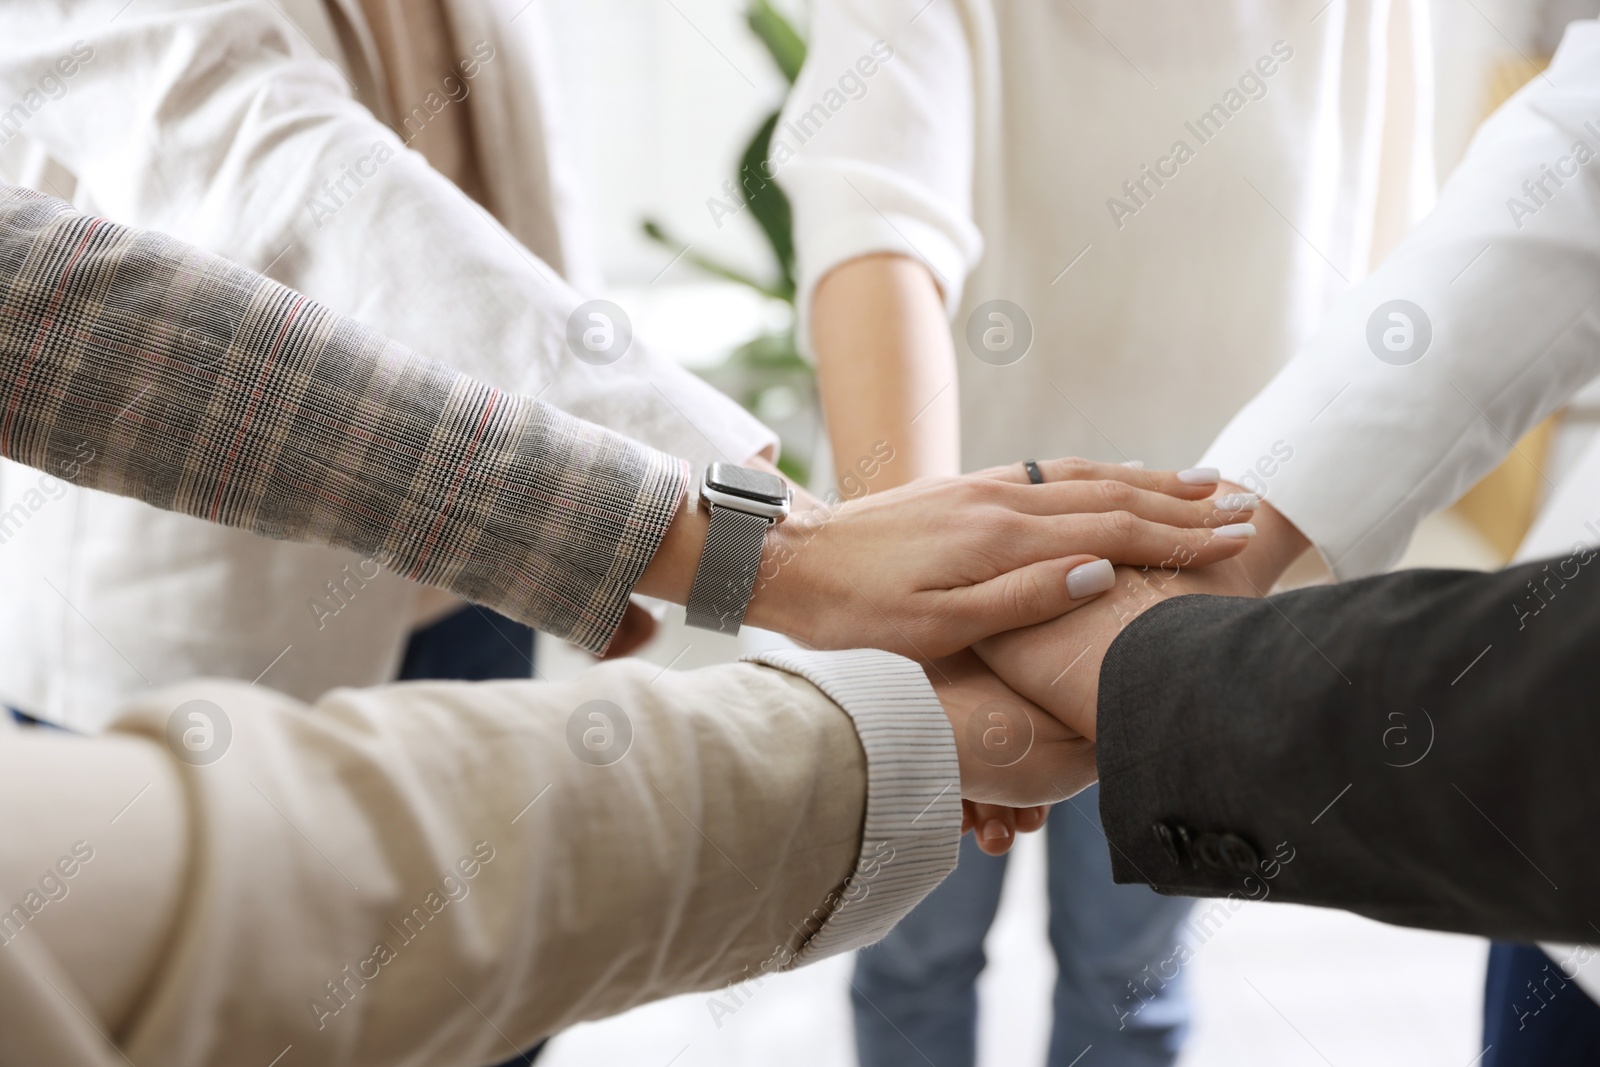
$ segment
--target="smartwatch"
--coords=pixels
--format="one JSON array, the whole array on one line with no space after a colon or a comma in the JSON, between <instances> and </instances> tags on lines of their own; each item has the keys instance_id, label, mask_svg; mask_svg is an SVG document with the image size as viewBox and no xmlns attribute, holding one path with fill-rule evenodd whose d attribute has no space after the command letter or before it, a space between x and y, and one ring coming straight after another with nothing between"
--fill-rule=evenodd
<instances>
[{"instance_id":1,"label":"smartwatch","mask_svg":"<svg viewBox=\"0 0 1600 1067\"><path fill-rule=\"evenodd\" d=\"M687 604L686 621L689 625L728 634L737 634L752 596L767 532L789 514L793 492L785 480L771 473L717 461L707 466L700 492L701 505L709 509L709 522L705 542Z\"/></svg>"}]
</instances>

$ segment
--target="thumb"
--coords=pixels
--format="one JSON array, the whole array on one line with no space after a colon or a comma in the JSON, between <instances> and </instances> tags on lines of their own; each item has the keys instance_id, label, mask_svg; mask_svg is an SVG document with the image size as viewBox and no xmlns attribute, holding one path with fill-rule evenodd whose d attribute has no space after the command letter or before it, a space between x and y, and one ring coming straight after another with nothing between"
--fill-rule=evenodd
<instances>
[{"instance_id":1,"label":"thumb","mask_svg":"<svg viewBox=\"0 0 1600 1067\"><path fill-rule=\"evenodd\" d=\"M1080 554L1031 564L968 588L962 595L969 600L963 607L971 626L982 631L968 635L969 643L1009 630L1031 626L1048 621L1088 603L1115 586L1115 571L1110 561L1091 555Z\"/></svg>"}]
</instances>

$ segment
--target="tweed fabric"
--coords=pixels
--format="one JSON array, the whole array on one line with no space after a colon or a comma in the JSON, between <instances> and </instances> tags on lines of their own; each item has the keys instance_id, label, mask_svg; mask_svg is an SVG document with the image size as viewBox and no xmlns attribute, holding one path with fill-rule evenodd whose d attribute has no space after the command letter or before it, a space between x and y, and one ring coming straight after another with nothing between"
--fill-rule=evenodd
<instances>
[{"instance_id":1,"label":"tweed fabric","mask_svg":"<svg viewBox=\"0 0 1600 1067\"><path fill-rule=\"evenodd\" d=\"M536 401L497 390L404 348L284 286L158 234L131 230L32 192L4 187L0 192L0 454L40 469L76 471L75 482L269 537L320 542L373 555L387 567L415 581L441 586L594 651L603 650L619 623L630 591L659 544L688 482L687 464ZM96 462L73 463L87 444Z\"/></svg>"}]
</instances>

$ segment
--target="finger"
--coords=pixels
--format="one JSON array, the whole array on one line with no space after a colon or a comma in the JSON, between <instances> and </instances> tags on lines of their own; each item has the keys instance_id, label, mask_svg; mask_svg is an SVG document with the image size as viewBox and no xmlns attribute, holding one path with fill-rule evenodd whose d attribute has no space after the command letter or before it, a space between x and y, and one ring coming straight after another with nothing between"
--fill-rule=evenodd
<instances>
[{"instance_id":1,"label":"finger","mask_svg":"<svg viewBox=\"0 0 1600 1067\"><path fill-rule=\"evenodd\" d=\"M1019 807L963 800L964 821L963 831L980 827L988 820L994 818L1001 819L1017 833L1033 833L1045 824L1051 805Z\"/></svg>"},{"instance_id":2,"label":"finger","mask_svg":"<svg viewBox=\"0 0 1600 1067\"><path fill-rule=\"evenodd\" d=\"M1016 809L1015 828L1018 833L1035 833L1045 825L1050 811L1050 805L1040 805L1031 807Z\"/></svg>"},{"instance_id":3,"label":"finger","mask_svg":"<svg viewBox=\"0 0 1600 1067\"><path fill-rule=\"evenodd\" d=\"M1035 832L1045 824L1049 810L1049 805L1019 808L963 800L963 834L970 828L975 834L975 839L981 850L991 855L1001 855L1013 846L1018 834Z\"/></svg>"},{"instance_id":4,"label":"finger","mask_svg":"<svg viewBox=\"0 0 1600 1067\"><path fill-rule=\"evenodd\" d=\"M1031 515L1059 515L1127 511L1151 521L1182 527L1220 526L1249 519L1259 506L1259 498L1253 493L1231 492L1214 495L1201 500L1187 500L1142 488L1120 480L1081 480L1033 485L1007 485L999 491L998 500L1015 511Z\"/></svg>"},{"instance_id":5,"label":"finger","mask_svg":"<svg viewBox=\"0 0 1600 1067\"><path fill-rule=\"evenodd\" d=\"M1118 565L1160 567L1171 576L1180 569L1202 567L1234 557L1246 549L1257 530L1252 522L1237 522L1211 528L1181 528L1148 520L1129 512L1110 512L1094 514L1031 518L1027 521L1033 528L1022 536L1041 557L1048 554L1052 545L1057 553L1085 553L1109 560Z\"/></svg>"},{"instance_id":6,"label":"finger","mask_svg":"<svg viewBox=\"0 0 1600 1067\"><path fill-rule=\"evenodd\" d=\"M1016 840L1015 810L994 805L974 804L973 829L975 840L981 851L993 857L1008 852Z\"/></svg>"},{"instance_id":7,"label":"finger","mask_svg":"<svg viewBox=\"0 0 1600 1067\"><path fill-rule=\"evenodd\" d=\"M1152 471L1125 463L1105 463L1070 457L1037 461L1046 484L1071 481L1116 480L1145 489L1187 499L1202 499L1215 491L1220 480L1218 471L1213 468L1193 468L1182 471ZM1032 484L1021 461L979 472L977 476L1018 484Z\"/></svg>"},{"instance_id":8,"label":"finger","mask_svg":"<svg viewBox=\"0 0 1600 1067\"><path fill-rule=\"evenodd\" d=\"M1227 527L1216 530L1181 529L1155 524L1121 513L1107 515L1073 516L1058 520L1034 520L1073 524L1058 534L1061 549L1091 549L1092 555L1078 553L1025 566L973 586L950 591L957 597L956 609L969 624L968 643L1008 630L1038 624L1077 609L1112 588L1116 579L1111 563L1157 568L1169 578L1183 569L1208 565L1238 555L1248 545L1248 537ZM1034 549L1042 554L1047 548L1041 544Z\"/></svg>"},{"instance_id":9,"label":"finger","mask_svg":"<svg viewBox=\"0 0 1600 1067\"><path fill-rule=\"evenodd\" d=\"M1027 807L1012 807L974 802L975 816L975 824L979 825L988 818L1001 818L1016 834L1031 833L1035 832L1045 824L1050 808L1049 804Z\"/></svg>"}]
</instances>

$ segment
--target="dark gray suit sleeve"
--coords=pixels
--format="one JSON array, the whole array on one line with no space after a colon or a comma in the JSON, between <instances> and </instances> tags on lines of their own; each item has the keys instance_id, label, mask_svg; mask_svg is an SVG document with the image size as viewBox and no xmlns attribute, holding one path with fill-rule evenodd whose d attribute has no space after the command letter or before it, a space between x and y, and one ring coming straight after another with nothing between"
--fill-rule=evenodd
<instances>
[{"instance_id":1,"label":"dark gray suit sleeve","mask_svg":"<svg viewBox=\"0 0 1600 1067\"><path fill-rule=\"evenodd\" d=\"M1594 844L1600 770L1600 564L1589 549L1499 573L1414 571L1254 600L1190 595L1165 602L1134 621L1114 642L1101 668L1098 727L1101 811L1117 882L1145 882L1165 894L1250 897L1342 908L1383 921L1518 940L1593 940L1600 924L1600 851Z\"/></svg>"}]
</instances>

